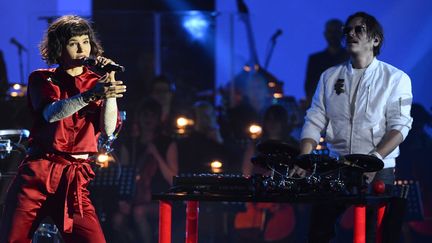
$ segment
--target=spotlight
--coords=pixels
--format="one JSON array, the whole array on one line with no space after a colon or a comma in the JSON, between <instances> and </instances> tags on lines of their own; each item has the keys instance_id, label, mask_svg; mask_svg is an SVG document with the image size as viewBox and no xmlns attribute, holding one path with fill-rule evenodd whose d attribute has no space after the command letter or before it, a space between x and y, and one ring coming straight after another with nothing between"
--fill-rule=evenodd
<instances>
[{"instance_id":1,"label":"spotlight","mask_svg":"<svg viewBox=\"0 0 432 243\"><path fill-rule=\"evenodd\" d=\"M253 67L249 65L245 65L243 66L243 70L246 72L251 72L253 70L255 72L257 72L260 68L260 66L256 64L254 64Z\"/></svg>"},{"instance_id":2,"label":"spotlight","mask_svg":"<svg viewBox=\"0 0 432 243\"><path fill-rule=\"evenodd\" d=\"M261 135L262 131L262 127L256 124L251 124L249 127L249 134L252 139L256 139L257 138Z\"/></svg>"},{"instance_id":3,"label":"spotlight","mask_svg":"<svg viewBox=\"0 0 432 243\"><path fill-rule=\"evenodd\" d=\"M176 121L177 129L177 134L182 135L186 134L187 130L188 127L194 125L194 121L183 116L179 116Z\"/></svg>"},{"instance_id":4,"label":"spotlight","mask_svg":"<svg viewBox=\"0 0 432 243\"><path fill-rule=\"evenodd\" d=\"M111 155L105 153L101 153L97 155L96 162L101 168L107 168L109 166L109 162L115 161Z\"/></svg>"},{"instance_id":5,"label":"spotlight","mask_svg":"<svg viewBox=\"0 0 432 243\"><path fill-rule=\"evenodd\" d=\"M223 165L221 161L217 160L215 160L211 162L210 165L211 169L213 173L218 173L222 172L222 165Z\"/></svg>"},{"instance_id":6,"label":"spotlight","mask_svg":"<svg viewBox=\"0 0 432 243\"><path fill-rule=\"evenodd\" d=\"M276 100L277 99L283 98L283 94L281 93L274 93L273 96Z\"/></svg>"},{"instance_id":7,"label":"spotlight","mask_svg":"<svg viewBox=\"0 0 432 243\"><path fill-rule=\"evenodd\" d=\"M209 23L208 21L202 13L198 11L189 11L189 15L183 18L183 26L189 33L194 39L204 39L207 31L208 31Z\"/></svg>"},{"instance_id":8,"label":"spotlight","mask_svg":"<svg viewBox=\"0 0 432 243\"><path fill-rule=\"evenodd\" d=\"M271 88L272 88L276 87L276 83L272 81L268 82L268 87Z\"/></svg>"},{"instance_id":9,"label":"spotlight","mask_svg":"<svg viewBox=\"0 0 432 243\"><path fill-rule=\"evenodd\" d=\"M179 117L177 120L177 128L182 128L187 126L188 124L188 119L184 117Z\"/></svg>"},{"instance_id":10,"label":"spotlight","mask_svg":"<svg viewBox=\"0 0 432 243\"><path fill-rule=\"evenodd\" d=\"M186 118L186 117L181 116L179 117L178 117L176 121L177 125L177 128L185 128L185 127L194 125L194 120Z\"/></svg>"},{"instance_id":11,"label":"spotlight","mask_svg":"<svg viewBox=\"0 0 432 243\"><path fill-rule=\"evenodd\" d=\"M11 84L8 90L7 91L7 95L10 97L24 97L26 95L27 91L27 86L22 84L14 83L16 84Z\"/></svg>"},{"instance_id":12,"label":"spotlight","mask_svg":"<svg viewBox=\"0 0 432 243\"><path fill-rule=\"evenodd\" d=\"M245 65L244 67L243 65L243 70L247 72L250 72L251 71L251 67L247 65Z\"/></svg>"}]
</instances>

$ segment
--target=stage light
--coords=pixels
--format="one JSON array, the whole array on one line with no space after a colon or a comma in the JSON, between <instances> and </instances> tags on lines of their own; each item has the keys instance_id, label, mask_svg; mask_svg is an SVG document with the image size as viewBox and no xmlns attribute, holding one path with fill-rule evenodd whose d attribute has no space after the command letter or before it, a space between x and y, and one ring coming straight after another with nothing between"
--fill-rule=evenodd
<instances>
[{"instance_id":1,"label":"stage light","mask_svg":"<svg viewBox=\"0 0 432 243\"><path fill-rule=\"evenodd\" d=\"M210 165L211 169L213 173L218 173L222 172L222 166L223 166L222 162L218 160L215 160L211 162Z\"/></svg>"},{"instance_id":2,"label":"stage light","mask_svg":"<svg viewBox=\"0 0 432 243\"><path fill-rule=\"evenodd\" d=\"M256 139L257 138L261 135L262 131L262 127L256 124L253 124L249 126L249 134L252 139Z\"/></svg>"},{"instance_id":3,"label":"stage light","mask_svg":"<svg viewBox=\"0 0 432 243\"><path fill-rule=\"evenodd\" d=\"M179 117L178 117L176 121L177 127L177 128L181 129L179 128L186 128L184 127L189 126L194 125L194 121L191 119L186 118L186 117L181 116Z\"/></svg>"},{"instance_id":4,"label":"stage light","mask_svg":"<svg viewBox=\"0 0 432 243\"><path fill-rule=\"evenodd\" d=\"M216 160L211 162L211 167L214 168L221 168L222 167L222 163L220 161Z\"/></svg>"},{"instance_id":5,"label":"stage light","mask_svg":"<svg viewBox=\"0 0 432 243\"><path fill-rule=\"evenodd\" d=\"M186 135L187 133L188 127L194 125L194 121L183 116L181 116L176 119L176 128L177 126L176 133L179 135Z\"/></svg>"},{"instance_id":6,"label":"stage light","mask_svg":"<svg viewBox=\"0 0 432 243\"><path fill-rule=\"evenodd\" d=\"M177 134L182 135L186 133L186 129L184 128L177 128L176 132L177 130Z\"/></svg>"},{"instance_id":7,"label":"stage light","mask_svg":"<svg viewBox=\"0 0 432 243\"><path fill-rule=\"evenodd\" d=\"M96 163L102 168L107 168L109 165L109 163L111 159L109 155L104 153L100 153L102 154L98 154L96 159Z\"/></svg>"},{"instance_id":8,"label":"stage light","mask_svg":"<svg viewBox=\"0 0 432 243\"><path fill-rule=\"evenodd\" d=\"M188 122L187 119L188 118L183 117L179 117L177 120L177 126L178 128L182 128L186 126Z\"/></svg>"},{"instance_id":9,"label":"stage light","mask_svg":"<svg viewBox=\"0 0 432 243\"><path fill-rule=\"evenodd\" d=\"M21 84L15 83L16 84L11 84L8 90L7 91L7 95L11 97L24 97L26 95L27 91L27 86Z\"/></svg>"},{"instance_id":10,"label":"stage light","mask_svg":"<svg viewBox=\"0 0 432 243\"><path fill-rule=\"evenodd\" d=\"M197 11L189 11L189 15L185 16L183 20L183 26L189 33L194 39L204 39L205 36L207 31L208 31L209 23L205 17L201 12Z\"/></svg>"},{"instance_id":11,"label":"stage light","mask_svg":"<svg viewBox=\"0 0 432 243\"><path fill-rule=\"evenodd\" d=\"M283 94L281 93L274 93L273 96L276 100L277 99L283 98Z\"/></svg>"},{"instance_id":12,"label":"stage light","mask_svg":"<svg viewBox=\"0 0 432 243\"><path fill-rule=\"evenodd\" d=\"M251 67L247 65L245 65L244 67L243 65L243 70L247 72L250 72L251 71Z\"/></svg>"},{"instance_id":13,"label":"stage light","mask_svg":"<svg viewBox=\"0 0 432 243\"><path fill-rule=\"evenodd\" d=\"M272 81L268 82L268 87L271 88L272 88L276 87L276 83Z\"/></svg>"}]
</instances>

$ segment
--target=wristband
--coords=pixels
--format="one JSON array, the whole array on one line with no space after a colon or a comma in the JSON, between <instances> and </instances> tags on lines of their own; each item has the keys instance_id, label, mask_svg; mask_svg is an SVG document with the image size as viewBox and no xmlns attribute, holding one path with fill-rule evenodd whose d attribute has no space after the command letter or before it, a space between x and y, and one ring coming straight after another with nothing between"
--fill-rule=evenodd
<instances>
[{"instance_id":1,"label":"wristband","mask_svg":"<svg viewBox=\"0 0 432 243\"><path fill-rule=\"evenodd\" d=\"M381 160L383 160L383 157L376 151L372 152L369 154L375 156Z\"/></svg>"}]
</instances>

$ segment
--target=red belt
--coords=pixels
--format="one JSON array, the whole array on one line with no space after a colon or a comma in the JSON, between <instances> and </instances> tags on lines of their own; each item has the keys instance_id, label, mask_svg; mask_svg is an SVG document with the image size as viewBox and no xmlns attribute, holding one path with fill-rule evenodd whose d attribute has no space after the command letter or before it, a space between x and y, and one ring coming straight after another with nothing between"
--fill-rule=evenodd
<instances>
[{"instance_id":1,"label":"red belt","mask_svg":"<svg viewBox=\"0 0 432 243\"><path fill-rule=\"evenodd\" d=\"M50 193L55 193L57 187L60 182L61 177L65 172L67 186L66 184L63 221L63 231L71 234L73 225L73 218L75 211L74 203L76 199L78 206L78 211L81 217L83 217L82 188L91 180L95 177L95 175L90 165L91 159L77 159L71 156L67 155L45 154L46 159L55 163L52 173L53 177L48 182L47 188ZM60 166L55 166L59 164Z\"/></svg>"}]
</instances>

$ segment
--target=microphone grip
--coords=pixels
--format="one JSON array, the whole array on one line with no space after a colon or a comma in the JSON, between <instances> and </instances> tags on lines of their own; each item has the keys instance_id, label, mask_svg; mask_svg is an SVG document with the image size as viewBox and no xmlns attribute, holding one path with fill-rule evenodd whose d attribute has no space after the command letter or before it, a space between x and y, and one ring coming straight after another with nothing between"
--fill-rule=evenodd
<instances>
[{"instance_id":1,"label":"microphone grip","mask_svg":"<svg viewBox=\"0 0 432 243\"><path fill-rule=\"evenodd\" d=\"M90 58L85 58L82 60L82 64L85 66L90 67L95 67L100 70L107 72L115 71L116 72L124 72L125 70L124 66L122 66L118 64L111 63L106 65L102 65L101 63L98 63L96 59L92 58L88 57Z\"/></svg>"},{"instance_id":2,"label":"microphone grip","mask_svg":"<svg viewBox=\"0 0 432 243\"><path fill-rule=\"evenodd\" d=\"M110 71L120 72L124 72L125 70L126 69L122 66L118 64L108 64L106 65L97 65L97 67L98 67L106 72L112 72Z\"/></svg>"}]
</instances>

